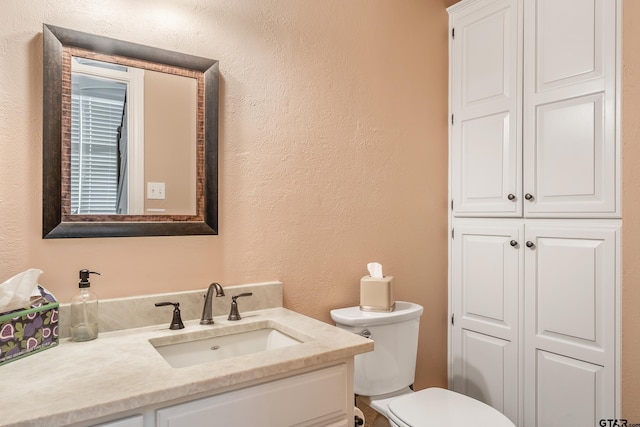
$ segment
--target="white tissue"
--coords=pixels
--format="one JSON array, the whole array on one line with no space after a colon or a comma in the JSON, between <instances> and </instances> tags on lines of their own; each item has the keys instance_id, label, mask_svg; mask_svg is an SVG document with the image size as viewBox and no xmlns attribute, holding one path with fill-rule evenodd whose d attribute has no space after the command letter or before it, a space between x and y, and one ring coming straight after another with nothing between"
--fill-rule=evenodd
<instances>
[{"instance_id":1,"label":"white tissue","mask_svg":"<svg viewBox=\"0 0 640 427\"><path fill-rule=\"evenodd\" d=\"M43 271L37 269L30 269L12 277L0 285L0 313L2 313L30 306L30 298L33 293L37 291L38 280Z\"/></svg>"},{"instance_id":2,"label":"white tissue","mask_svg":"<svg viewBox=\"0 0 640 427\"><path fill-rule=\"evenodd\" d=\"M375 262L372 262L367 264L367 268L369 272L371 278L383 278L382 267L383 266L379 263Z\"/></svg>"}]
</instances>

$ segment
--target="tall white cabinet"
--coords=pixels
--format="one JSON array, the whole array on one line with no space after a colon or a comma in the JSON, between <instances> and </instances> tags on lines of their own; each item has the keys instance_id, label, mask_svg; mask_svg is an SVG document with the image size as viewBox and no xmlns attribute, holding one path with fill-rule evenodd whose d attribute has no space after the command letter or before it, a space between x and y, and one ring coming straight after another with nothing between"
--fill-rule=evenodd
<instances>
[{"instance_id":1,"label":"tall white cabinet","mask_svg":"<svg viewBox=\"0 0 640 427\"><path fill-rule=\"evenodd\" d=\"M533 427L598 425L599 420L619 417L619 317L621 204L620 199L620 145L617 122L618 38L620 0L464 0L448 9L450 16L450 282L450 387L498 408L519 426Z\"/></svg>"}]
</instances>

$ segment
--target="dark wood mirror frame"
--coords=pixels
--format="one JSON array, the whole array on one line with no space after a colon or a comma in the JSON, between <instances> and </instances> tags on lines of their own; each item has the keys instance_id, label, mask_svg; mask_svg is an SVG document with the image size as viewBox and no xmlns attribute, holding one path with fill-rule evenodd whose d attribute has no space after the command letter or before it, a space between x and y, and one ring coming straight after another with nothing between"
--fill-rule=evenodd
<instances>
[{"instance_id":1,"label":"dark wood mirror frame","mask_svg":"<svg viewBox=\"0 0 640 427\"><path fill-rule=\"evenodd\" d=\"M219 74L218 61L150 47L44 24L43 32L43 238L106 237L199 235L218 234L218 120ZM62 136L69 133L70 120L68 111L63 107L70 97L70 82L65 82L64 71L70 76L69 51L89 51L101 58L109 57L118 58L125 62L150 63L150 68L165 67L185 70L198 76L197 146L197 212L194 216L151 215L70 215L69 179L62 174L69 171L69 143Z\"/></svg>"}]
</instances>

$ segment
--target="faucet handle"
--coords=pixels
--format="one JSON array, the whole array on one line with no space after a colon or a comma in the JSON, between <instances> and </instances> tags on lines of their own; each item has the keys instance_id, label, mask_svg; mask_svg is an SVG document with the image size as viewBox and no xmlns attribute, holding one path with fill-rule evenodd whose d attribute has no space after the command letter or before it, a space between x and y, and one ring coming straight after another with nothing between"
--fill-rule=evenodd
<instances>
[{"instance_id":1,"label":"faucet handle","mask_svg":"<svg viewBox=\"0 0 640 427\"><path fill-rule=\"evenodd\" d=\"M182 329L185 327L182 321L179 307L180 303L164 302L156 303L155 304L156 307L172 305L174 306L173 317L169 329L173 330Z\"/></svg>"},{"instance_id":2,"label":"faucet handle","mask_svg":"<svg viewBox=\"0 0 640 427\"><path fill-rule=\"evenodd\" d=\"M242 293L231 297L234 302L237 298L241 297L252 296L252 293L250 292L246 293Z\"/></svg>"},{"instance_id":3,"label":"faucet handle","mask_svg":"<svg viewBox=\"0 0 640 427\"><path fill-rule=\"evenodd\" d=\"M229 313L228 320L230 321L234 321L241 320L241 317L238 310L237 299L237 298L241 297L252 296L252 293L242 293L231 297L232 298L231 307L230 315Z\"/></svg>"}]
</instances>

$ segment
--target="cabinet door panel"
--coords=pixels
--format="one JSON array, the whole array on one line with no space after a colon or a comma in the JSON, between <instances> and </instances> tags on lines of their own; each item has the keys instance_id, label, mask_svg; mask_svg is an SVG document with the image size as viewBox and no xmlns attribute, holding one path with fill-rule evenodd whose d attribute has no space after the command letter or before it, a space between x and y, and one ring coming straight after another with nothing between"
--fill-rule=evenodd
<instances>
[{"instance_id":1,"label":"cabinet door panel","mask_svg":"<svg viewBox=\"0 0 640 427\"><path fill-rule=\"evenodd\" d=\"M619 217L619 202L617 197L619 174L616 156L620 146L616 138L616 87L616 2L604 0L534 0L525 2L524 85L523 137L524 151L524 192L534 196L523 203L526 217Z\"/></svg>"},{"instance_id":2,"label":"cabinet door panel","mask_svg":"<svg viewBox=\"0 0 640 427\"><path fill-rule=\"evenodd\" d=\"M579 426L596 426L599 419L612 417L608 407L603 378L605 374L602 366L589 363L555 354L542 351L538 351L536 355L536 371L535 418L527 423L528 426L552 427Z\"/></svg>"},{"instance_id":3,"label":"cabinet door panel","mask_svg":"<svg viewBox=\"0 0 640 427\"><path fill-rule=\"evenodd\" d=\"M508 199L508 195L518 193L515 186L516 178L516 168L514 162L515 149L509 127L510 117L508 112L500 112L495 114L466 120L460 123L460 144L454 145L453 149L455 162L454 169L460 187L454 197L454 208L460 217L464 212L470 214L477 212L500 210L506 212L513 212L519 204Z\"/></svg>"},{"instance_id":4,"label":"cabinet door panel","mask_svg":"<svg viewBox=\"0 0 640 427\"><path fill-rule=\"evenodd\" d=\"M517 334L518 315L518 292L520 277L521 254L519 249L521 244L522 229L521 225L503 226L489 224L485 221L457 221L455 229L455 237L452 244L452 300L454 304L452 308L456 317L456 325L466 329L479 331L483 333L509 340L513 340ZM511 245L512 241L516 242L516 246Z\"/></svg>"},{"instance_id":5,"label":"cabinet door panel","mask_svg":"<svg viewBox=\"0 0 640 427\"><path fill-rule=\"evenodd\" d=\"M571 196L602 199L602 187L598 188L603 178L594 176L603 172L603 166L595 161L606 158L603 148L602 121L596 119L602 117L602 97L598 95L540 106L537 112L538 120L537 132L539 136L536 157L539 163L538 169L541 173L537 188L537 198L543 202L552 203L554 198Z\"/></svg>"},{"instance_id":6,"label":"cabinet door panel","mask_svg":"<svg viewBox=\"0 0 640 427\"><path fill-rule=\"evenodd\" d=\"M518 43L517 28L518 13L516 2L512 0L477 3L487 6L482 8L469 8L454 16L455 37L451 42L451 110L452 114L451 143L452 167L451 180L452 196L454 200L454 216L521 216L521 156L518 112L518 64L517 51Z\"/></svg>"},{"instance_id":7,"label":"cabinet door panel","mask_svg":"<svg viewBox=\"0 0 640 427\"><path fill-rule=\"evenodd\" d=\"M525 250L525 326L528 345L600 364L607 364L614 349L615 326L614 322L616 270L616 253L617 227L594 226L586 227L563 225L557 227L528 225L526 229L526 239L535 245Z\"/></svg>"},{"instance_id":8,"label":"cabinet door panel","mask_svg":"<svg viewBox=\"0 0 640 427\"><path fill-rule=\"evenodd\" d=\"M503 413L513 421L517 423L518 391L518 382L517 345L513 342L482 334L473 331L462 329L460 339L460 352L453 361L459 366L459 371L454 374L453 381L453 389L483 402L495 408Z\"/></svg>"},{"instance_id":9,"label":"cabinet door panel","mask_svg":"<svg viewBox=\"0 0 640 427\"><path fill-rule=\"evenodd\" d=\"M574 213L596 212L606 205L615 208L615 169L611 163L615 156L615 146L606 142L603 93L547 104L539 107L536 112L537 123L535 152L530 153L537 167L533 183L535 198L532 203L526 203L529 216L537 212L554 213Z\"/></svg>"},{"instance_id":10,"label":"cabinet door panel","mask_svg":"<svg viewBox=\"0 0 640 427\"><path fill-rule=\"evenodd\" d=\"M527 426L541 426L556 425L568 411L573 414L568 425L581 425L582 416L588 416L589 425L594 425L599 418L594 418L595 411L588 409L598 407L598 414L612 418L615 413L615 300L617 276L616 268L617 258L616 248L620 227L613 225L529 224L525 228L525 239L534 245L525 249L524 337L525 391L525 420ZM557 399L564 395L567 402L566 407L558 403ZM582 386L583 382L589 383L590 387Z\"/></svg>"},{"instance_id":11,"label":"cabinet door panel","mask_svg":"<svg viewBox=\"0 0 640 427\"><path fill-rule=\"evenodd\" d=\"M602 51L603 41L601 1L591 0L538 0L533 2L535 6L536 23L535 32L535 53L537 63L536 76L537 92L556 87L603 76L603 58Z\"/></svg>"},{"instance_id":12,"label":"cabinet door panel","mask_svg":"<svg viewBox=\"0 0 640 427\"><path fill-rule=\"evenodd\" d=\"M498 225L490 220L457 219L454 231L451 265L452 270L451 297L454 320L452 327L451 374L453 389L483 401L501 411L515 422L518 422L518 333L519 293L521 278L523 227L519 221L512 219L510 224Z\"/></svg>"},{"instance_id":13,"label":"cabinet door panel","mask_svg":"<svg viewBox=\"0 0 640 427\"><path fill-rule=\"evenodd\" d=\"M509 28L510 24L508 8L503 8L491 14L471 20L463 28L458 29L462 42L462 60L466 70L463 75L462 96L462 108L466 109L477 103L492 101L508 100L511 90L508 83L505 79L509 72L509 50L497 48L509 45Z\"/></svg>"}]
</instances>

